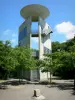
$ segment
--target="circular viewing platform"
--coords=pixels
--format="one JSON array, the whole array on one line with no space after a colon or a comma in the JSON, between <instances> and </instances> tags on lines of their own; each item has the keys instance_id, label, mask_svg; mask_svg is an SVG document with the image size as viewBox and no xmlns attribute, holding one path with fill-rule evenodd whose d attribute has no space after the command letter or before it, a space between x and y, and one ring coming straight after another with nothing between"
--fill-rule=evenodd
<instances>
[{"instance_id":1,"label":"circular viewing platform","mask_svg":"<svg viewBox=\"0 0 75 100\"><path fill-rule=\"evenodd\" d=\"M23 18L26 19L31 16L32 18L33 23L34 22L38 21L39 16L40 17L43 19L44 19L48 17L50 13L48 9L49 8L47 8L44 6L37 4L31 4L33 5L28 5L21 9L20 13Z\"/></svg>"}]
</instances>

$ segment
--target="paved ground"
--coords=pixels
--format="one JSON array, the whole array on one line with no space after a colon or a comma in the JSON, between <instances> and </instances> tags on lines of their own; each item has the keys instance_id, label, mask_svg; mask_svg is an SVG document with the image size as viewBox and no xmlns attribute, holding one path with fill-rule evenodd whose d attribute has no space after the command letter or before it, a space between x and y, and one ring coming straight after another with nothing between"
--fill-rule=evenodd
<instances>
[{"instance_id":1,"label":"paved ground","mask_svg":"<svg viewBox=\"0 0 75 100\"><path fill-rule=\"evenodd\" d=\"M68 80L70 81L65 80L67 81L64 81L60 82L62 81L57 81L57 84L55 85L49 86L51 85L37 85L29 84L17 86L9 86L7 87L9 88L4 90L0 89L0 100L34 100L32 98L33 94L33 90L37 88L41 90L41 94L45 96L46 98L46 100L75 100L75 95L73 93L73 88L72 90L73 86L73 83L72 85L73 81Z\"/></svg>"}]
</instances>

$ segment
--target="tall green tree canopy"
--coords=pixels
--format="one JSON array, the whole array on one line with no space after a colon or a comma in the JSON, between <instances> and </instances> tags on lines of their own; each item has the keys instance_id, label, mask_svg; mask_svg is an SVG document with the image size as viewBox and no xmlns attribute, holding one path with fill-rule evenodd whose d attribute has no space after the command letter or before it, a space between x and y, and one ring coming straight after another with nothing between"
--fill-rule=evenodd
<instances>
[{"instance_id":1,"label":"tall green tree canopy","mask_svg":"<svg viewBox=\"0 0 75 100\"><path fill-rule=\"evenodd\" d=\"M17 47L13 49L15 50L14 51L15 55L14 55L17 60L18 64L17 66L18 66L24 69L33 69L34 65L34 58L32 56L32 50L30 48L26 47Z\"/></svg>"}]
</instances>

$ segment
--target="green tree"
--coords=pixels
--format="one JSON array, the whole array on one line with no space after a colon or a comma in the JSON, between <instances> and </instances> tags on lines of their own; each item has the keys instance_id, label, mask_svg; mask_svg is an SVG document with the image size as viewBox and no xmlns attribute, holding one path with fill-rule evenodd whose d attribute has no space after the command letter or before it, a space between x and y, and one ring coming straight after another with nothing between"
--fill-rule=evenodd
<instances>
[{"instance_id":1,"label":"green tree","mask_svg":"<svg viewBox=\"0 0 75 100\"><path fill-rule=\"evenodd\" d=\"M75 52L67 52L63 51L65 52L56 52L52 54L52 62L54 67L52 68L56 69L54 70L59 69L62 77L64 75L65 76L67 74L65 74L68 70L69 74L68 72L67 75L68 76L72 77L70 76L73 75L74 81L74 90L75 88Z\"/></svg>"},{"instance_id":2,"label":"green tree","mask_svg":"<svg viewBox=\"0 0 75 100\"><path fill-rule=\"evenodd\" d=\"M49 72L50 74L50 84L52 79L51 77L53 70L52 55L50 54L46 54L45 53L44 58L43 60L39 60L39 65L41 69L42 67L42 72Z\"/></svg>"},{"instance_id":3,"label":"green tree","mask_svg":"<svg viewBox=\"0 0 75 100\"><path fill-rule=\"evenodd\" d=\"M52 43L52 48L53 46L52 50L53 48L52 52L53 50L52 58L53 66L57 66L55 68L55 75L58 75L62 77L67 78L67 77L70 78L74 78L74 88L75 86L75 36L74 38L67 41L63 43L55 42Z\"/></svg>"},{"instance_id":4,"label":"green tree","mask_svg":"<svg viewBox=\"0 0 75 100\"><path fill-rule=\"evenodd\" d=\"M18 72L19 79L22 79L23 77L23 71L26 70L34 69L35 65L35 61L33 57L32 56L32 50L29 49L31 48L25 47L16 47L14 50L14 54L16 55L14 55L17 60L17 64L16 69Z\"/></svg>"},{"instance_id":5,"label":"green tree","mask_svg":"<svg viewBox=\"0 0 75 100\"><path fill-rule=\"evenodd\" d=\"M55 52L59 50L60 48L60 44L57 40L56 42L52 42L52 52Z\"/></svg>"},{"instance_id":6,"label":"green tree","mask_svg":"<svg viewBox=\"0 0 75 100\"><path fill-rule=\"evenodd\" d=\"M56 53L53 53L45 55L44 64L46 65L44 66L48 71L49 73L50 71L50 84L52 79L51 76L56 69L60 66L62 66L62 63L58 63L62 61L61 60L57 58L61 58L60 57L61 54L58 52L54 52Z\"/></svg>"},{"instance_id":7,"label":"green tree","mask_svg":"<svg viewBox=\"0 0 75 100\"><path fill-rule=\"evenodd\" d=\"M6 72L5 76L6 74L5 78L7 75L7 79L8 77L9 79L10 71L14 69L15 65L14 55L13 57L12 55L13 51L12 53L13 49L11 46L11 45L10 41L6 41L3 43L4 42L0 42L0 67Z\"/></svg>"}]
</instances>

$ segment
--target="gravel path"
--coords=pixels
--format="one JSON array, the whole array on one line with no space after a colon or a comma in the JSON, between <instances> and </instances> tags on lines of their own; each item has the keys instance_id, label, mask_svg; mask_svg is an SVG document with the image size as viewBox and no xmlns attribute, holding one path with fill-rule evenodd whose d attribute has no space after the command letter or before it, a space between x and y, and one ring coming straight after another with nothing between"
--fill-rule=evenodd
<instances>
[{"instance_id":1,"label":"gravel path","mask_svg":"<svg viewBox=\"0 0 75 100\"><path fill-rule=\"evenodd\" d=\"M27 85L13 86L9 86L7 87L9 88L4 90L0 89L0 100L34 100L32 98L34 89L37 89L35 88L40 89L42 96L43 94L46 98L46 100L75 100L75 95L72 94L73 92L72 88L63 89L56 86L41 85L36 85L30 84L32 85L29 84L25 84Z\"/></svg>"}]
</instances>

